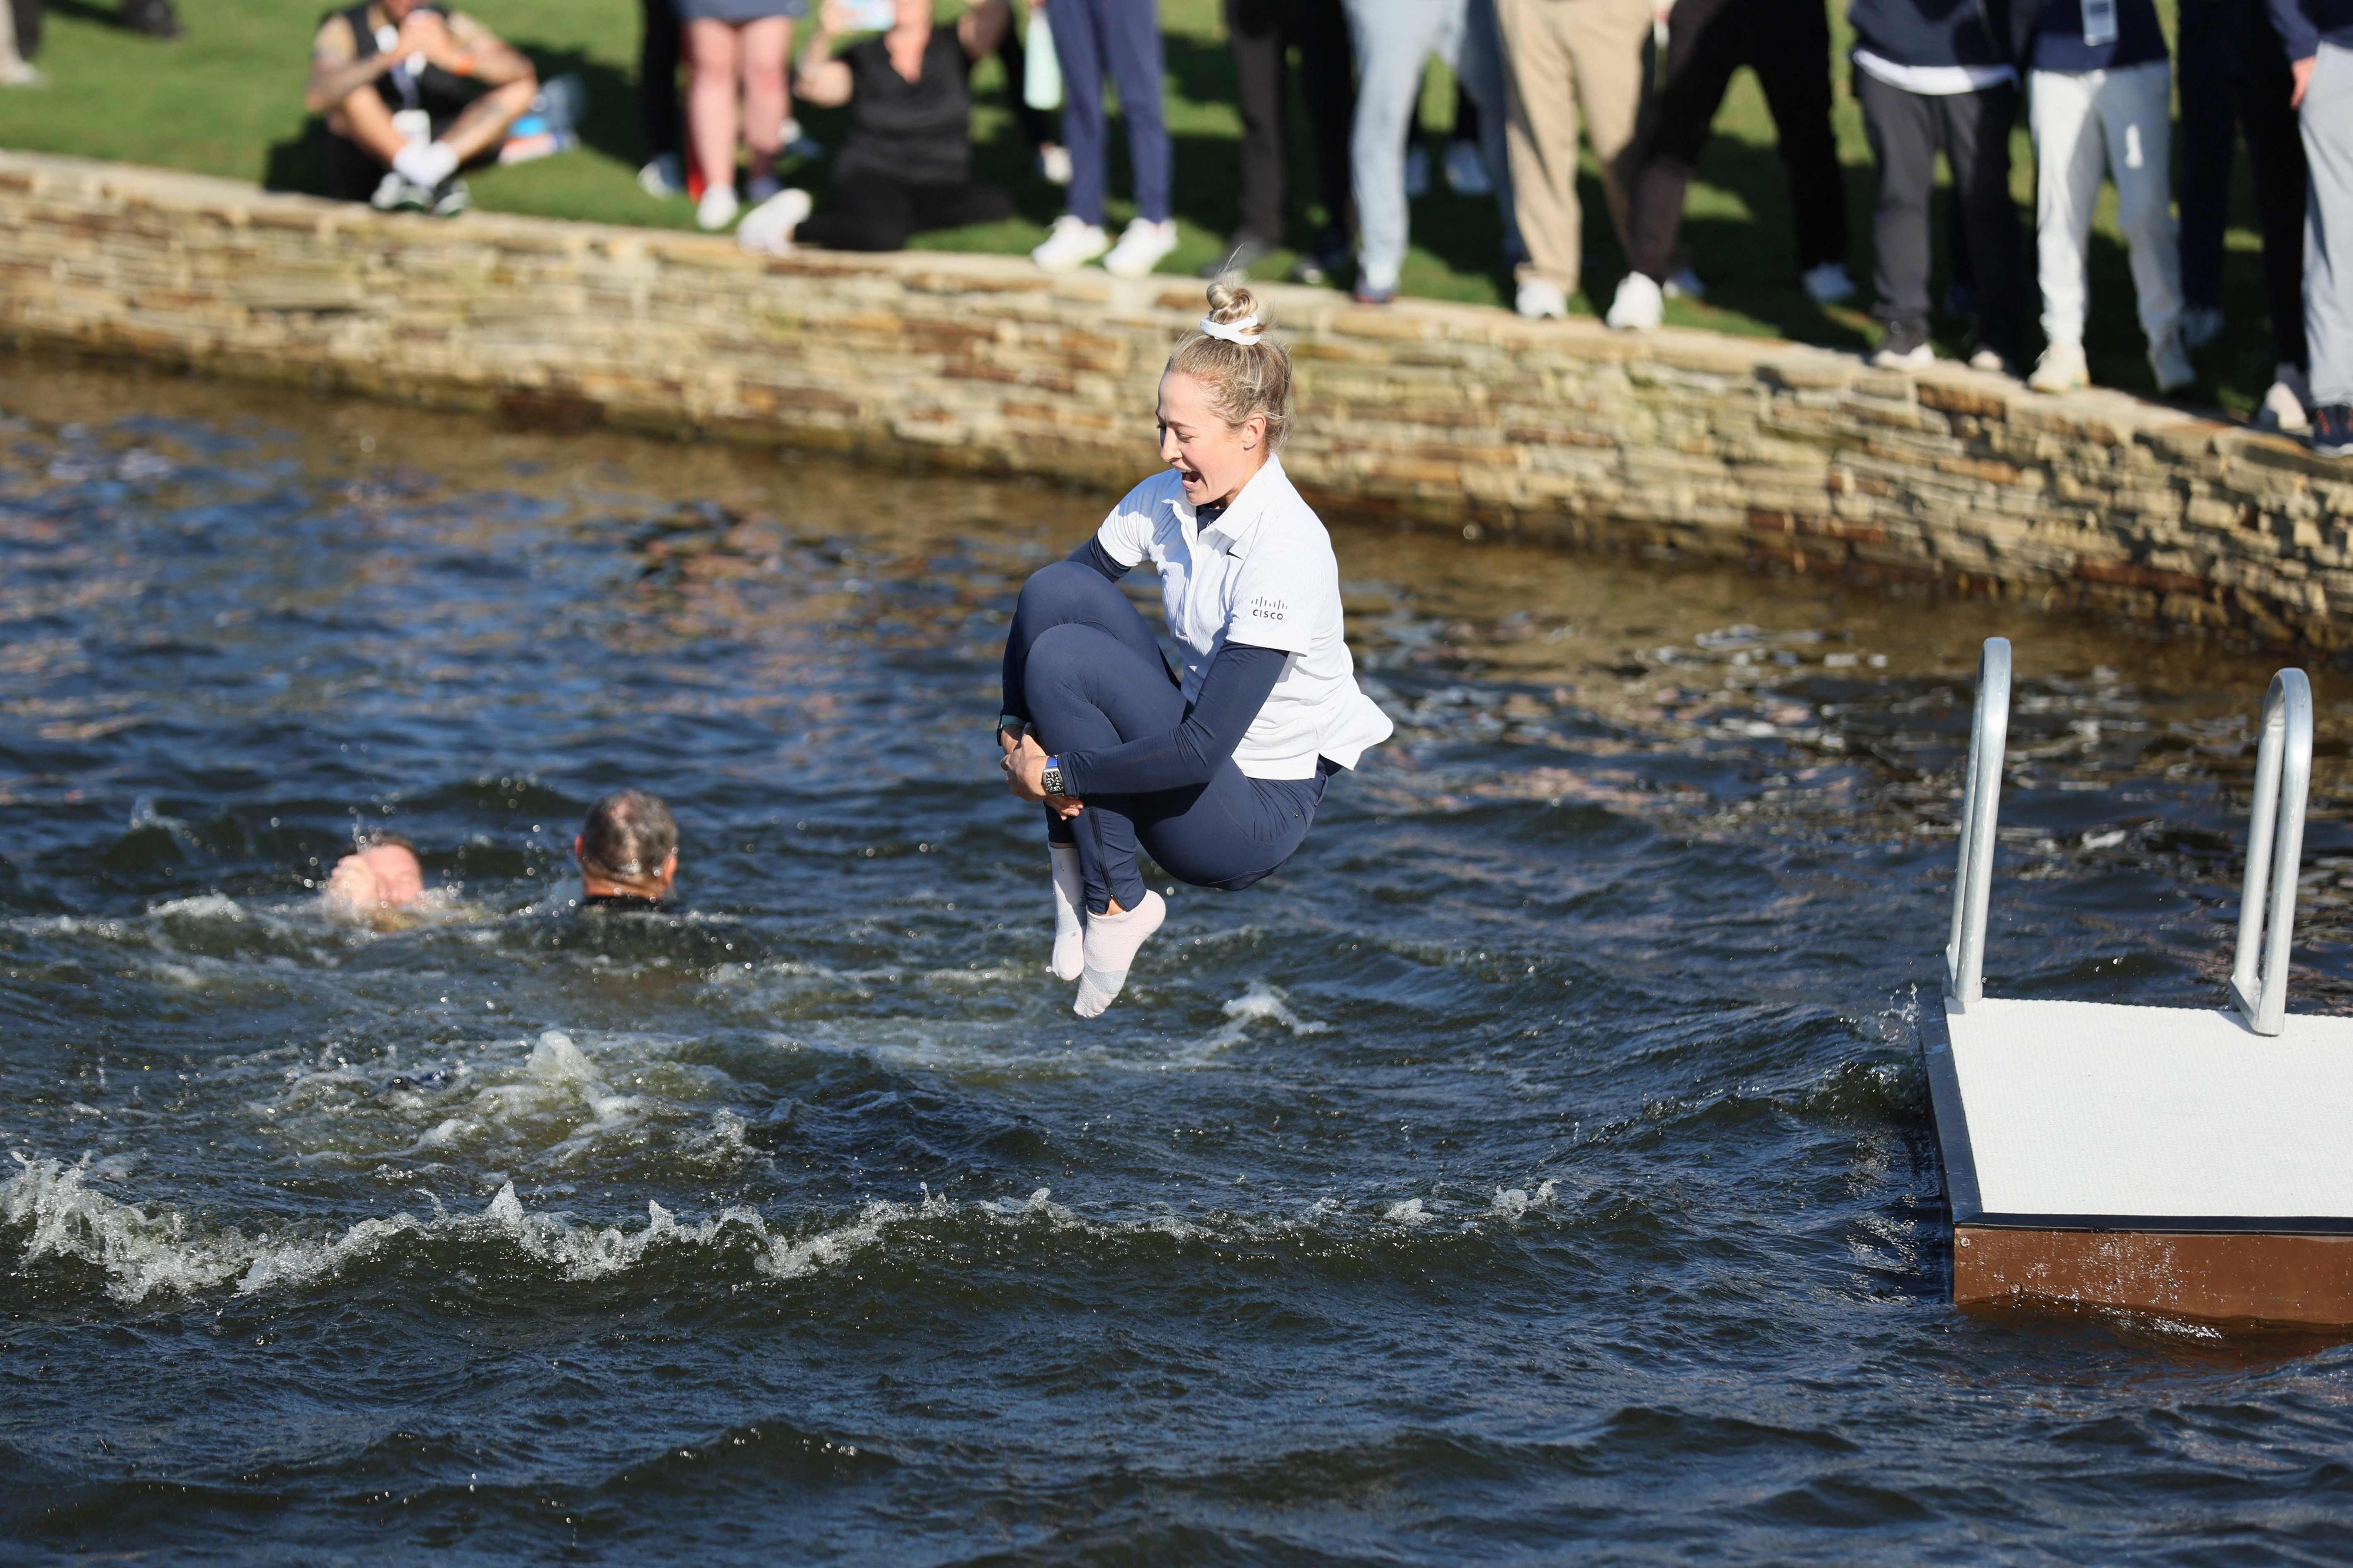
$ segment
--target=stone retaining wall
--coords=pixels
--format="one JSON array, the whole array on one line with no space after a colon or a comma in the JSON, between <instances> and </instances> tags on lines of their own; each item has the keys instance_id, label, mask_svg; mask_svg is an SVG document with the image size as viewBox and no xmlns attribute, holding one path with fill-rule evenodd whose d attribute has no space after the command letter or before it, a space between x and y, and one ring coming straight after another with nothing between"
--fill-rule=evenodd
<instances>
[{"instance_id":1,"label":"stone retaining wall","mask_svg":"<svg viewBox=\"0 0 2353 1568\"><path fill-rule=\"evenodd\" d=\"M723 238L479 214L444 224L178 174L0 152L0 332L15 342L121 353L223 374L534 418L781 444L1122 488L1152 468L1151 389L1172 340L1202 309L1199 287L1177 279L1045 278L1022 259L951 255L749 257ZM1600 547L1662 550L1949 585L2332 648L2353 640L2353 467L2316 460L2300 446L2107 392L2051 398L1960 367L1885 374L1829 350L1684 331L1613 335L1591 321L1530 324L1497 310L1414 302L1366 310L1324 289L1267 289L1299 363L1303 415L1286 460L1320 505Z\"/></svg>"}]
</instances>

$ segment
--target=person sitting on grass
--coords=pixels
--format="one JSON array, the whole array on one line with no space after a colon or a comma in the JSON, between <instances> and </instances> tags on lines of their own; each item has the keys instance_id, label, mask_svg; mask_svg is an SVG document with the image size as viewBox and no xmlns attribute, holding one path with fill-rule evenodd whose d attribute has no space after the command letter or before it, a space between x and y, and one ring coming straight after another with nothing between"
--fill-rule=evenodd
<instances>
[{"instance_id":1,"label":"person sitting on grass","mask_svg":"<svg viewBox=\"0 0 2353 1568\"><path fill-rule=\"evenodd\" d=\"M672 814L661 799L649 792L630 787L601 797L591 808L573 847L582 878L582 907L647 910L659 910L670 893L678 873L679 830Z\"/></svg>"},{"instance_id":2,"label":"person sitting on grass","mask_svg":"<svg viewBox=\"0 0 2353 1568\"><path fill-rule=\"evenodd\" d=\"M326 910L332 918L350 923L386 927L397 924L425 899L422 866L412 842L397 833L374 832L362 836L352 853L341 858L332 868L322 895Z\"/></svg>"},{"instance_id":3,"label":"person sitting on grass","mask_svg":"<svg viewBox=\"0 0 2353 1568\"><path fill-rule=\"evenodd\" d=\"M328 193L342 199L366 200L381 210L418 210L447 217L465 211L470 201L458 171L465 163L499 147L509 126L529 107L539 87L530 60L467 15L408 0L370 0L328 15L316 33L305 107L324 117Z\"/></svg>"},{"instance_id":4,"label":"person sitting on grass","mask_svg":"<svg viewBox=\"0 0 2353 1568\"><path fill-rule=\"evenodd\" d=\"M827 209L811 216L814 201L806 190L787 189L745 218L737 232L745 249L780 253L797 242L832 249L874 252L900 250L914 232L1005 220L1017 211L1009 193L972 177L970 72L975 62L995 50L1010 24L1007 0L983 0L957 18L953 31L934 27L931 0L894 0L892 27L833 57L833 43L853 22L841 0L829 0L798 63L795 88L804 101L819 107L850 107L850 132L833 159Z\"/></svg>"}]
</instances>

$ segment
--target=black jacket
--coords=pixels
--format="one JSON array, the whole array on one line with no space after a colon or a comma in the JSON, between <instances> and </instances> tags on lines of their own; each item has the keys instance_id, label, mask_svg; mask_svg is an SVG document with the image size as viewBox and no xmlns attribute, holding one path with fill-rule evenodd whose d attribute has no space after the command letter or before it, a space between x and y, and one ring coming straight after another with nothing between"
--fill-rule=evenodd
<instances>
[{"instance_id":1,"label":"black jacket","mask_svg":"<svg viewBox=\"0 0 2353 1568\"><path fill-rule=\"evenodd\" d=\"M1917 66L2021 66L2031 44L2038 0L1852 0L1849 16L1859 47L1893 63Z\"/></svg>"}]
</instances>

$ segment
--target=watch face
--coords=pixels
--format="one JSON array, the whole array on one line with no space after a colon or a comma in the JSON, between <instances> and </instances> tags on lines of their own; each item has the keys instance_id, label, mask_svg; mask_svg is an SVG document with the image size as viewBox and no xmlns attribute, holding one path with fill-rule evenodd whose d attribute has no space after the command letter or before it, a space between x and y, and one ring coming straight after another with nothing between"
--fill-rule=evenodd
<instances>
[{"instance_id":1,"label":"watch face","mask_svg":"<svg viewBox=\"0 0 2353 1568\"><path fill-rule=\"evenodd\" d=\"M1041 772L1041 786L1045 794L1055 795L1064 794L1062 770L1059 767L1048 767Z\"/></svg>"}]
</instances>

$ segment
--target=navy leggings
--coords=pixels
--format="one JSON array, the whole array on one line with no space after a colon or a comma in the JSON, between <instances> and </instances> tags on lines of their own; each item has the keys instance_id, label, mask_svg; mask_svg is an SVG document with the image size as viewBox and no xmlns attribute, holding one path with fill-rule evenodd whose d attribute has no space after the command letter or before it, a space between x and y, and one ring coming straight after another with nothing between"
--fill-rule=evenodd
<instances>
[{"instance_id":1,"label":"navy leggings","mask_svg":"<svg viewBox=\"0 0 2353 1568\"><path fill-rule=\"evenodd\" d=\"M1050 752L1101 750L1178 728L1187 708L1145 622L1119 587L1085 564L1061 561L1033 574L1019 595L1006 652L1007 697L1019 696L1041 744ZM1145 890L1139 862L1141 849L1179 881L1229 890L1245 889L1277 869L1300 847L1311 825L1332 765L1321 763L1316 777L1301 780L1250 779L1228 757L1205 784L1138 795L1087 795L1083 811L1067 823L1048 812L1050 841L1077 845L1090 912L1103 913L1114 899L1124 910L1138 907Z\"/></svg>"},{"instance_id":2,"label":"navy leggings","mask_svg":"<svg viewBox=\"0 0 2353 1568\"><path fill-rule=\"evenodd\" d=\"M1103 83L1107 71L1115 86L1127 132L1137 216L1156 224L1172 216L1172 148L1163 115L1164 49L1155 0L1058 0L1050 11L1050 30L1065 87L1062 132L1072 163L1067 209L1086 223L1103 224L1108 155Z\"/></svg>"}]
</instances>

